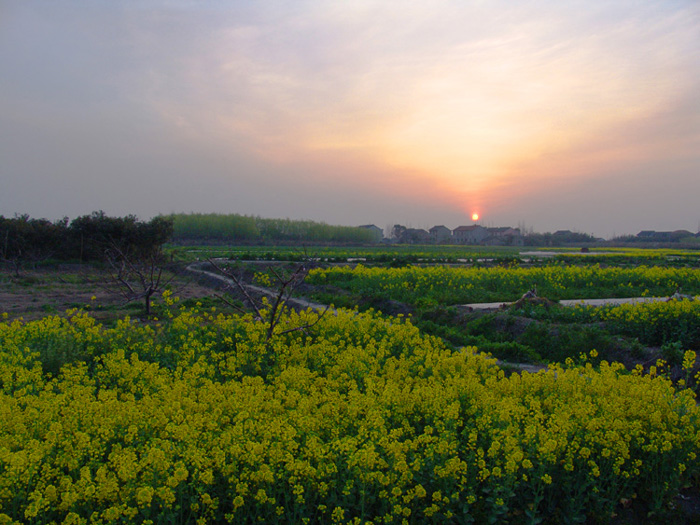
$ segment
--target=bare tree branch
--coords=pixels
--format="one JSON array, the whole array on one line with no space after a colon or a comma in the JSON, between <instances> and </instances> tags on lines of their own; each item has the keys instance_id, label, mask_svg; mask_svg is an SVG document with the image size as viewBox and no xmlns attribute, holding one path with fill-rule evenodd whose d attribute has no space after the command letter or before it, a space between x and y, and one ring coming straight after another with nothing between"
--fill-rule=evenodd
<instances>
[{"instance_id":1,"label":"bare tree branch","mask_svg":"<svg viewBox=\"0 0 700 525\"><path fill-rule=\"evenodd\" d=\"M230 301L222 295L216 294L213 295L230 307L240 312L241 313L245 313L245 310L238 305Z\"/></svg>"},{"instance_id":2,"label":"bare tree branch","mask_svg":"<svg viewBox=\"0 0 700 525\"><path fill-rule=\"evenodd\" d=\"M260 319L267 324L266 340L268 344L274 337L296 331L301 331L305 333L323 318L329 308L328 307L312 322L279 331L277 329L284 315L290 308L290 302L295 291L305 280L312 266L307 259L296 266L289 276L273 267L269 267L269 272L275 280L272 299L267 308L264 302L256 300L251 293L249 286L244 283L242 276L237 276L231 271L219 265L213 260L209 258L208 262L221 274L228 278L242 294ZM222 298L227 305L234 306L230 302Z\"/></svg>"},{"instance_id":3,"label":"bare tree branch","mask_svg":"<svg viewBox=\"0 0 700 525\"><path fill-rule=\"evenodd\" d=\"M143 299L146 316L150 315L151 299L153 295L163 290L175 278L175 274L171 274L167 279L164 278L162 260L162 252L159 248L146 255L130 254L122 250L117 243L113 242L105 252L105 258L110 268L110 273L112 280L117 286L118 290L127 302Z\"/></svg>"},{"instance_id":4,"label":"bare tree branch","mask_svg":"<svg viewBox=\"0 0 700 525\"><path fill-rule=\"evenodd\" d=\"M302 330L300 331L304 331L307 329L311 328L319 322L323 318L330 308L330 305L327 305L326 307L316 319L316 320L310 323L278 332L274 335L281 335L292 332Z\"/></svg>"},{"instance_id":5,"label":"bare tree branch","mask_svg":"<svg viewBox=\"0 0 700 525\"><path fill-rule=\"evenodd\" d=\"M245 297L255 311L258 317L263 318L262 313L256 302L253 298L249 293L246 287L243 285L242 280L232 273L216 264L210 257L208 261L217 271L224 275L231 280L235 284L238 289Z\"/></svg>"}]
</instances>

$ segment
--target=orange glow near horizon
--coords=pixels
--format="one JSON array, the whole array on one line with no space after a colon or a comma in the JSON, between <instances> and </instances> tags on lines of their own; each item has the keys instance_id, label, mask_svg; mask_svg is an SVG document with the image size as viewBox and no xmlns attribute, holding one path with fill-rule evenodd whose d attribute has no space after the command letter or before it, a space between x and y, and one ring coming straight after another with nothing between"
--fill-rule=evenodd
<instances>
[{"instance_id":1,"label":"orange glow near horizon","mask_svg":"<svg viewBox=\"0 0 700 525\"><path fill-rule=\"evenodd\" d=\"M350 190L359 186L428 207L438 204L456 215L477 222L484 208L492 221L533 196L552 190L553 185L608 173L672 147L664 141L647 139L638 131L641 123L647 123L691 86L691 80L678 73L662 54L650 59L646 50L656 49L649 39L630 60L630 52L618 52L628 40L626 34L613 24L598 38L577 42L568 38L549 42L549 32L504 32L498 27L478 38L445 39L453 43L438 51L432 44L403 60L387 59L392 68L375 68L376 58L362 62L362 49L375 58L375 46L354 48L358 55L319 80L338 82L337 89L320 90L310 97L306 86L310 68L295 68L296 62L281 62L273 70L274 60L255 62L222 51L222 79L202 85L226 88L207 95L206 101L218 101L212 112L222 126L222 150L229 151L232 139L281 172L292 165L306 184L339 185ZM259 35L247 31L228 35L247 50ZM221 115L233 93L247 103ZM680 49L696 35L691 24L678 41ZM646 81L651 66L665 72L652 82ZM179 124L182 109L178 106L166 114ZM388 28L395 24L393 16L385 20ZM185 121L199 122L199 113ZM242 85L241 77L255 80ZM630 39L637 34L630 25Z\"/></svg>"}]
</instances>

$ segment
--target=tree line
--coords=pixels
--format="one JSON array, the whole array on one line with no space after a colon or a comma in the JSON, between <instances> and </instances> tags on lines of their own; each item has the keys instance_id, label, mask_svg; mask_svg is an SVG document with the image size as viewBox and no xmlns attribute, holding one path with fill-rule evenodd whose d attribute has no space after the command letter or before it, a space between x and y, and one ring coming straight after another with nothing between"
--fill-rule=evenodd
<instances>
[{"instance_id":1,"label":"tree line","mask_svg":"<svg viewBox=\"0 0 700 525\"><path fill-rule=\"evenodd\" d=\"M308 220L272 219L237 214L192 213L188 214L173 214L166 217L173 221L173 240L177 242L242 242L246 243L287 242L341 243L357 243L362 244L375 242L373 231L362 228L349 226L335 226Z\"/></svg>"},{"instance_id":2,"label":"tree line","mask_svg":"<svg viewBox=\"0 0 700 525\"><path fill-rule=\"evenodd\" d=\"M82 216L70 221L66 218L53 222L46 219L32 218L28 215L17 215L12 218L6 218L0 215L0 262L11 267L17 275L24 264L32 264L49 259L68 261L93 262L118 258L141 259L150 258L160 253L163 245L171 238L173 231L173 224L170 218L160 216L144 222L133 215L122 217L110 217L100 210L91 214Z\"/></svg>"}]
</instances>

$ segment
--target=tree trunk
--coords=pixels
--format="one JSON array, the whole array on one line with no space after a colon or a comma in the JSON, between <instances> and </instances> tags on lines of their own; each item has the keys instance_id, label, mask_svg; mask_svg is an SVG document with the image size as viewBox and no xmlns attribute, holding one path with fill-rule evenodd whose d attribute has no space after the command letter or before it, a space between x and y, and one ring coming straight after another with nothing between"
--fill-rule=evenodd
<instances>
[{"instance_id":1,"label":"tree trunk","mask_svg":"<svg viewBox=\"0 0 700 525\"><path fill-rule=\"evenodd\" d=\"M150 317L151 296L153 295L154 291L150 290L149 289L146 293L145 298L145 314L147 318Z\"/></svg>"}]
</instances>

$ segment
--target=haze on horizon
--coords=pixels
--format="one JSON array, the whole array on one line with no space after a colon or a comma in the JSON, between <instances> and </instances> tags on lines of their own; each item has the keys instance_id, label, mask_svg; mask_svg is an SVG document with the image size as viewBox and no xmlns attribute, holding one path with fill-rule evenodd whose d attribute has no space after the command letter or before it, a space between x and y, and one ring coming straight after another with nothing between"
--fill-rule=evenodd
<instances>
[{"instance_id":1,"label":"haze on horizon","mask_svg":"<svg viewBox=\"0 0 700 525\"><path fill-rule=\"evenodd\" d=\"M607 237L647 230L700 230L700 4L696 0L529 1L446 1L266 2L170 0L68 0L60 2L5 0L0 9L0 216L21 213L54 219L102 210L111 215L135 214L143 218L170 212L216 212L316 220L336 224L402 224L415 227L471 225L474 212L485 225L530 227L538 231L570 229Z\"/></svg>"}]
</instances>

